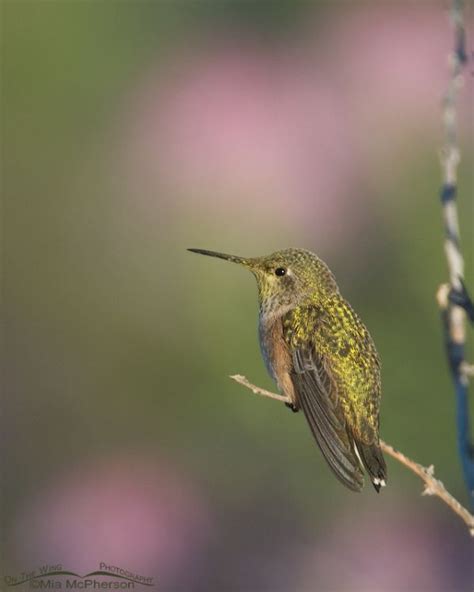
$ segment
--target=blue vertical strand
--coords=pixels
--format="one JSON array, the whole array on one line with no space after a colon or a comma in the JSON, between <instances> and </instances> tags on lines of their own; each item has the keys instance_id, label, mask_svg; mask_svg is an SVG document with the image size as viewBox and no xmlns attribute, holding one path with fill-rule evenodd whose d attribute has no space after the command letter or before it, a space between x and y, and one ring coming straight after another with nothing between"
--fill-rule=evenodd
<instances>
[{"instance_id":1,"label":"blue vertical strand","mask_svg":"<svg viewBox=\"0 0 474 592\"><path fill-rule=\"evenodd\" d=\"M474 508L474 461L473 448L470 439L470 428L468 399L469 395L467 385L463 384L459 375L455 379L456 400L457 410L457 430L458 448L466 484L468 491L471 508Z\"/></svg>"},{"instance_id":2,"label":"blue vertical strand","mask_svg":"<svg viewBox=\"0 0 474 592\"><path fill-rule=\"evenodd\" d=\"M470 506L474 509L474 448L471 442L470 437L469 400L468 381L462 377L461 364L465 358L465 349L464 345L453 342L450 335L449 314L449 306L442 314L446 351L449 363L451 374L455 389L456 403L457 443L462 468L465 482L468 490Z\"/></svg>"},{"instance_id":3,"label":"blue vertical strand","mask_svg":"<svg viewBox=\"0 0 474 592\"><path fill-rule=\"evenodd\" d=\"M459 276L459 286L451 286L448 304L441 314L446 352L455 389L458 452L460 457L464 478L468 491L470 506L474 509L474 447L471 441L470 432L468 380L462 373L462 364L465 359L465 350L464 343L456 343L451 336L451 319L450 315L452 306L460 306L466 311L467 317L474 325L474 304L467 291L463 278ZM463 0L452 0L451 16L454 27L454 59L449 90L455 82L455 77L460 74L468 59L465 31L463 20ZM446 166L444 172L445 181L441 189L440 196L443 208L449 207L456 199L457 188ZM457 225L453 224L452 217L445 214L445 237L451 247L460 253L460 243ZM455 123L448 119L445 123L445 140L449 150L458 149L456 136L457 132ZM450 90L445 97L445 101L450 103L451 108L455 110L454 99Z\"/></svg>"}]
</instances>

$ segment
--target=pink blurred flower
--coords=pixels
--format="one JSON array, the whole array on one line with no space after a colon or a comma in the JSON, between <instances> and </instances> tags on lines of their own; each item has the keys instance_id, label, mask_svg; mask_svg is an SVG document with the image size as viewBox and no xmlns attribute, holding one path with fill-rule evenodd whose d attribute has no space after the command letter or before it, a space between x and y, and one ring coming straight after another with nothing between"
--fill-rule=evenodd
<instances>
[{"instance_id":1,"label":"pink blurred flower","mask_svg":"<svg viewBox=\"0 0 474 592\"><path fill-rule=\"evenodd\" d=\"M270 203L288 213L294 210L301 213L302 200L315 200L323 206L330 205L332 197L342 193L348 177L356 174L357 154L341 96L321 74L313 75L315 66L283 51L271 51L255 43L242 42L238 44L196 50L193 57L174 65L173 74L156 79L152 76L139 96L134 117L134 138L128 153L135 167L134 176L142 180L155 178L161 184L176 189L197 205L204 195L206 205L213 209L251 206L253 212L264 213Z\"/></svg>"},{"instance_id":2,"label":"pink blurred flower","mask_svg":"<svg viewBox=\"0 0 474 592\"><path fill-rule=\"evenodd\" d=\"M162 584L192 563L197 548L206 540L210 526L207 511L193 484L155 459L128 455L113 457L75 468L48 484L44 490L30 498L17 520L12 543L18 561L25 569L37 567L47 562L61 563L63 568L81 573L98 569L100 561L159 579Z\"/></svg>"},{"instance_id":3,"label":"pink blurred flower","mask_svg":"<svg viewBox=\"0 0 474 592\"><path fill-rule=\"evenodd\" d=\"M220 34L172 58L160 72L149 71L127 107L123 137L125 165L121 167L130 186L129 195L146 197L147 214L157 211L161 220L172 212L193 211L240 220L251 219L285 221L290 226L308 227L321 245L324 240L340 242L342 237L361 232L371 222L360 202L377 197L379 188L372 181L392 179L396 168L411 160L424 136L429 138L429 152L434 155L440 134L440 105L448 75L447 58L452 42L447 11L435 4L397 3L371 3L355 5L344 3L315 24L309 18L297 37L272 46L235 32L231 40Z\"/></svg>"},{"instance_id":4,"label":"pink blurred flower","mask_svg":"<svg viewBox=\"0 0 474 592\"><path fill-rule=\"evenodd\" d=\"M449 21L448 5L404 2L400 3L367 3L344 7L334 19L333 26L327 27L316 45L331 45L331 65L338 64L334 77L340 84L341 93L346 97L348 109L352 112L351 122L365 154L364 158L367 168L399 155L400 147L406 151L406 146L420 141L420 132L430 136L434 152L437 142L441 142L441 100L449 77L448 56L453 47L453 36ZM460 111L461 119L466 119L469 112L466 104Z\"/></svg>"},{"instance_id":5,"label":"pink blurred flower","mask_svg":"<svg viewBox=\"0 0 474 592\"><path fill-rule=\"evenodd\" d=\"M317 546L300 551L298 555L303 562L300 571L301 577L294 589L310 590L312 582L318 582L318 589L327 591L376 592L394 592L428 590L432 592L457 588L460 582L469 581L471 568L465 561L465 553L458 551L460 566L453 566L452 559L446 552L446 547L458 540L449 538L454 533L435 521L423 518L423 510L414 514L413 509L398 502L387 512L387 505L378 512L371 506L359 507L359 512L353 505L345 511L341 509L338 519L334 524L334 529L321 538ZM457 583L453 582L452 568L457 570ZM460 524L461 537L465 535ZM466 543L466 554L470 543ZM464 571L458 568L464 564Z\"/></svg>"}]
</instances>

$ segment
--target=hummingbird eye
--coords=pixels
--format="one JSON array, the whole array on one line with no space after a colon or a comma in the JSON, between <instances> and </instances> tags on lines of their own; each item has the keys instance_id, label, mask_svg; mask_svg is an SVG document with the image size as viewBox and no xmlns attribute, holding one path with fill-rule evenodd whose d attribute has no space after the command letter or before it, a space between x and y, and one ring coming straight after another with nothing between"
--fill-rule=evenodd
<instances>
[{"instance_id":1,"label":"hummingbird eye","mask_svg":"<svg viewBox=\"0 0 474 592\"><path fill-rule=\"evenodd\" d=\"M280 276L280 277L285 275L286 273L286 269L281 267L275 269L275 275Z\"/></svg>"}]
</instances>

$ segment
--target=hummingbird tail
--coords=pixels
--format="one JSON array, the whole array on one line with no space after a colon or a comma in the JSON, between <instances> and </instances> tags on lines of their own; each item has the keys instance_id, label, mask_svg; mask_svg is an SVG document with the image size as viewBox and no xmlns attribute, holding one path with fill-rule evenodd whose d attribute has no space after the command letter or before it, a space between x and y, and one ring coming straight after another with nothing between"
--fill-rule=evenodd
<instances>
[{"instance_id":1,"label":"hummingbird tail","mask_svg":"<svg viewBox=\"0 0 474 592\"><path fill-rule=\"evenodd\" d=\"M376 491L379 492L381 488L386 486L387 480L387 470L385 461L380 447L378 443L375 443L371 445L366 445L359 442L354 442L356 451L369 475Z\"/></svg>"}]
</instances>

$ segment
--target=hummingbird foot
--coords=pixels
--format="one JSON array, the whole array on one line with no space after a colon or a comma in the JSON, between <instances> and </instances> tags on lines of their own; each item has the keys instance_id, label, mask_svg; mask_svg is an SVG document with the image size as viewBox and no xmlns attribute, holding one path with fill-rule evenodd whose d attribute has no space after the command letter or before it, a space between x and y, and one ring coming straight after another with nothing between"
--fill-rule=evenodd
<instances>
[{"instance_id":1,"label":"hummingbird foot","mask_svg":"<svg viewBox=\"0 0 474 592\"><path fill-rule=\"evenodd\" d=\"M289 408L294 413L298 412L299 408L294 404L290 402L285 402L285 406Z\"/></svg>"}]
</instances>

